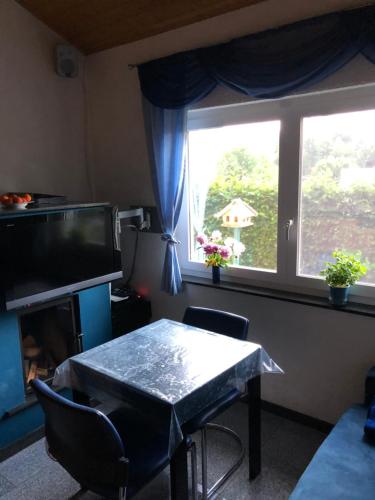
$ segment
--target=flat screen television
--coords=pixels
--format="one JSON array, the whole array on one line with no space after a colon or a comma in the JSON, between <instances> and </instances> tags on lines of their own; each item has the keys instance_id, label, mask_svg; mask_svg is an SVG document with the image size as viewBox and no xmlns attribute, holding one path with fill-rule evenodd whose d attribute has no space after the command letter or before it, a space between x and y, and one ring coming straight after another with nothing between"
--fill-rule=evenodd
<instances>
[{"instance_id":1,"label":"flat screen television","mask_svg":"<svg viewBox=\"0 0 375 500\"><path fill-rule=\"evenodd\" d=\"M0 244L1 268L0 286L2 309L10 310L31 305L79 290L117 279L122 277L121 254L116 233L115 212L111 206L93 206L95 207L39 212L31 211L22 215L2 214L0 218Z\"/></svg>"}]
</instances>

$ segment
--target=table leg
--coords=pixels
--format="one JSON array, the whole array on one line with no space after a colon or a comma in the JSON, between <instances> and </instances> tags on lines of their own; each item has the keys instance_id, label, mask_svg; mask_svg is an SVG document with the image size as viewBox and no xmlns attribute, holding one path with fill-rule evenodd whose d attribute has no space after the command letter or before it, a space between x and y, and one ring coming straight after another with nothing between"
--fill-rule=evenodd
<instances>
[{"instance_id":1,"label":"table leg","mask_svg":"<svg viewBox=\"0 0 375 500\"><path fill-rule=\"evenodd\" d=\"M174 500L188 500L189 496L188 470L187 449L186 438L180 444L174 453L171 460L170 465L170 477L171 499Z\"/></svg>"},{"instance_id":2,"label":"table leg","mask_svg":"<svg viewBox=\"0 0 375 500\"><path fill-rule=\"evenodd\" d=\"M249 441L249 476L250 480L255 479L261 471L261 376L257 376L247 381L248 397L248 419Z\"/></svg>"}]
</instances>

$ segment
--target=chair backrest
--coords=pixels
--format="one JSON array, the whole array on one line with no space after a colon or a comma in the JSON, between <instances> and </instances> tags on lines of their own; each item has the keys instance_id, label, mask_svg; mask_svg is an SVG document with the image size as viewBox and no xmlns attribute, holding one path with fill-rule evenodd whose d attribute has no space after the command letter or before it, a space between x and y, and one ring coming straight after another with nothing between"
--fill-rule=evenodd
<instances>
[{"instance_id":1,"label":"chair backrest","mask_svg":"<svg viewBox=\"0 0 375 500\"><path fill-rule=\"evenodd\" d=\"M95 492L101 493L118 489L127 485L128 463L125 457L125 451L123 442L115 427L105 415L94 409L72 402L53 391L42 381L35 379L30 383L45 413L45 429L49 452L82 486Z\"/></svg>"},{"instance_id":2,"label":"chair backrest","mask_svg":"<svg viewBox=\"0 0 375 500\"><path fill-rule=\"evenodd\" d=\"M247 336L249 324L249 320L247 318L234 314L223 311L200 307L189 306L186 310L183 319L183 323L232 337L241 340L245 340Z\"/></svg>"}]
</instances>

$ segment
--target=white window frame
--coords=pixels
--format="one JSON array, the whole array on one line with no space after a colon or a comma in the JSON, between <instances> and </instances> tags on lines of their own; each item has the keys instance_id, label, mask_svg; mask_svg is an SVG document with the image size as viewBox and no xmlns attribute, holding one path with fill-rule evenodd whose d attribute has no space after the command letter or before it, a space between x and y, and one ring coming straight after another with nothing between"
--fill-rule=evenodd
<instances>
[{"instance_id":1,"label":"white window frame","mask_svg":"<svg viewBox=\"0 0 375 500\"><path fill-rule=\"evenodd\" d=\"M236 267L222 269L223 280L232 282L285 290L327 296L327 286L323 279L297 275L298 235L300 233L299 208L301 197L300 179L301 171L302 121L305 117L326 115L371 109L375 109L375 83L366 85L306 94L265 101L253 101L242 104L237 104L192 110L188 112L188 131L233 125L275 120L280 120L278 207L277 264L277 272ZM210 270L202 263L189 261L189 170L187 165L185 189L180 218L176 234L181 243L178 250L182 272L189 275L206 277L210 276ZM351 295L360 302L375 303L375 285L355 285ZM289 240L286 239L286 222L291 219L294 223L289 232Z\"/></svg>"}]
</instances>

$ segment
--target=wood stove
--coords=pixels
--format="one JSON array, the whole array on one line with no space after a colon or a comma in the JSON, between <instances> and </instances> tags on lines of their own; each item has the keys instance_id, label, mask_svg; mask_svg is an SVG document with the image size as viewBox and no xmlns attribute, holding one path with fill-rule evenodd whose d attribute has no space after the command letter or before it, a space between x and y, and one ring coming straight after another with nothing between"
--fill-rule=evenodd
<instances>
[{"instance_id":1,"label":"wood stove","mask_svg":"<svg viewBox=\"0 0 375 500\"><path fill-rule=\"evenodd\" d=\"M19 323L21 354L24 371L24 382L26 395L31 393L30 381L36 377L51 384L56 367L69 357L82 351L82 338L77 297L72 296L60 299L22 311L18 315Z\"/></svg>"}]
</instances>

